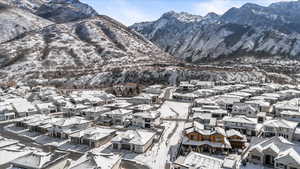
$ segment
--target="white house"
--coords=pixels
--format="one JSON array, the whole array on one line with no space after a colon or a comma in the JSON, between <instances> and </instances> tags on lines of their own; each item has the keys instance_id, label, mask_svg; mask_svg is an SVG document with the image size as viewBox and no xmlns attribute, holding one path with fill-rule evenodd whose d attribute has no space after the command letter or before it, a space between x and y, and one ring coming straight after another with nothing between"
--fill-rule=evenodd
<instances>
[{"instance_id":1,"label":"white house","mask_svg":"<svg viewBox=\"0 0 300 169\"><path fill-rule=\"evenodd\" d=\"M130 118L132 114L133 110L121 109L118 109L111 111L101 114L99 120L97 121L101 124L110 125L127 125L127 124L126 120Z\"/></svg>"},{"instance_id":2,"label":"white house","mask_svg":"<svg viewBox=\"0 0 300 169\"><path fill-rule=\"evenodd\" d=\"M15 112L13 108L10 104L0 104L0 121L4 121L14 119L16 116Z\"/></svg>"},{"instance_id":3,"label":"white house","mask_svg":"<svg viewBox=\"0 0 300 169\"><path fill-rule=\"evenodd\" d=\"M283 112L279 112L279 116L283 119L291 121L299 122L300 124L300 111L281 111Z\"/></svg>"},{"instance_id":4,"label":"white house","mask_svg":"<svg viewBox=\"0 0 300 169\"><path fill-rule=\"evenodd\" d=\"M146 128L152 128L159 124L160 122L159 118L160 116L160 112L156 111L147 111L143 112L135 113L133 115L132 121L132 125L137 127Z\"/></svg>"},{"instance_id":5,"label":"white house","mask_svg":"<svg viewBox=\"0 0 300 169\"><path fill-rule=\"evenodd\" d=\"M116 137L116 130L107 128L97 127L91 127L72 134L70 136L71 143L76 144L82 144L87 145L91 148L94 148L99 147L110 141L115 135Z\"/></svg>"},{"instance_id":6,"label":"white house","mask_svg":"<svg viewBox=\"0 0 300 169\"><path fill-rule=\"evenodd\" d=\"M280 119L277 119L273 120L268 120L263 123L263 129L262 127L263 136L266 137L281 136L291 141L293 139L296 128L298 124L298 122L286 121L288 120Z\"/></svg>"},{"instance_id":7,"label":"white house","mask_svg":"<svg viewBox=\"0 0 300 169\"><path fill-rule=\"evenodd\" d=\"M261 130L262 124L258 124L256 118L251 118L244 116L235 116L233 117L227 116L223 118L224 126L225 130L234 129L241 132L241 133L246 135L249 136L257 136Z\"/></svg>"},{"instance_id":8,"label":"white house","mask_svg":"<svg viewBox=\"0 0 300 169\"><path fill-rule=\"evenodd\" d=\"M153 132L142 130L129 130L125 132L118 135L114 138L112 140L113 149L117 149L119 150L121 149L130 151L138 153L143 153L147 151L147 150L153 143L155 135L155 133Z\"/></svg>"},{"instance_id":9,"label":"white house","mask_svg":"<svg viewBox=\"0 0 300 169\"><path fill-rule=\"evenodd\" d=\"M44 114L56 113L58 111L56 106L52 103L39 103L41 104L36 104L36 107L39 113Z\"/></svg>"},{"instance_id":10,"label":"white house","mask_svg":"<svg viewBox=\"0 0 300 169\"><path fill-rule=\"evenodd\" d=\"M81 117L73 116L75 117L66 118L62 118L59 120L53 123L52 122L52 126L49 130L51 136L60 138L64 139L68 139L70 135L77 132L85 129L91 126L91 121L85 120L85 118Z\"/></svg>"},{"instance_id":11,"label":"white house","mask_svg":"<svg viewBox=\"0 0 300 169\"><path fill-rule=\"evenodd\" d=\"M81 111L81 115L85 117L90 120L96 120L100 118L101 114L108 112L112 109L101 106L96 106L98 107L93 107L85 109Z\"/></svg>"},{"instance_id":12,"label":"white house","mask_svg":"<svg viewBox=\"0 0 300 169\"><path fill-rule=\"evenodd\" d=\"M268 167L272 167L276 169L298 169L300 165L300 151L299 146L296 145L290 142L284 138L282 137L278 137L274 136L276 137L262 139L260 138L256 138L254 137L251 141L250 145L251 145L247 154L248 154L247 158L249 162L256 164L264 165Z\"/></svg>"},{"instance_id":13,"label":"white house","mask_svg":"<svg viewBox=\"0 0 300 169\"><path fill-rule=\"evenodd\" d=\"M172 169L236 169L237 165L237 159L235 158L225 158L224 160L222 159L203 154L194 152L190 152L187 156L180 156L172 163L171 168Z\"/></svg>"},{"instance_id":14,"label":"white house","mask_svg":"<svg viewBox=\"0 0 300 169\"><path fill-rule=\"evenodd\" d=\"M71 166L67 169L119 169L120 167L121 161L121 157L120 155L112 154L108 154L92 152L88 152L77 160L71 163Z\"/></svg>"},{"instance_id":15,"label":"white house","mask_svg":"<svg viewBox=\"0 0 300 169\"><path fill-rule=\"evenodd\" d=\"M244 103L236 102L238 103L234 103L232 109L231 114L236 115L244 115L248 117L256 117L257 115L260 111L260 106L259 104L251 103Z\"/></svg>"},{"instance_id":16,"label":"white house","mask_svg":"<svg viewBox=\"0 0 300 169\"><path fill-rule=\"evenodd\" d=\"M50 153L42 152L32 152L32 153L25 155L14 160L10 162L11 168L12 169L18 168L27 169L64 169L68 166L67 155L69 154L61 152L55 152L53 153L49 152Z\"/></svg>"}]
</instances>

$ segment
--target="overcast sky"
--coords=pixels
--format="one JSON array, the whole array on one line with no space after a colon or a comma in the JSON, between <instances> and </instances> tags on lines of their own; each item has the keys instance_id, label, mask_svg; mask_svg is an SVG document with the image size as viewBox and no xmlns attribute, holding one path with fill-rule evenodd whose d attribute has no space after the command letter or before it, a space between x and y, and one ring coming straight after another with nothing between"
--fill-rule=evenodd
<instances>
[{"instance_id":1,"label":"overcast sky","mask_svg":"<svg viewBox=\"0 0 300 169\"><path fill-rule=\"evenodd\" d=\"M164 13L173 10L177 12L186 12L199 15L205 15L209 12L214 12L218 14L222 14L232 7L239 7L247 2L254 3L265 6L275 2L286 1L292 1L290 0L80 0L83 2L88 4L94 8L100 14L107 15L119 21L128 26L138 22L147 21L152 21L157 19Z\"/></svg>"}]
</instances>

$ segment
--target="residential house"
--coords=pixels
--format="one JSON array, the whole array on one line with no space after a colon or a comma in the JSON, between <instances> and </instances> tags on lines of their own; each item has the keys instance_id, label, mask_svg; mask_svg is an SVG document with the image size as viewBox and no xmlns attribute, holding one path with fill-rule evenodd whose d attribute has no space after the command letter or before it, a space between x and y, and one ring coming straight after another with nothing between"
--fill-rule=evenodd
<instances>
[{"instance_id":1,"label":"residential house","mask_svg":"<svg viewBox=\"0 0 300 169\"><path fill-rule=\"evenodd\" d=\"M143 89L143 92L151 94L157 94L158 95L162 93L163 92L162 88L163 90L163 86L161 85L154 85L150 86L146 87L148 88Z\"/></svg>"},{"instance_id":2,"label":"residential house","mask_svg":"<svg viewBox=\"0 0 300 169\"><path fill-rule=\"evenodd\" d=\"M48 118L27 122L27 128L31 131L35 132L39 132L43 134L48 134L48 133L52 126L52 123L54 123L62 119L63 118L50 117Z\"/></svg>"},{"instance_id":3,"label":"residential house","mask_svg":"<svg viewBox=\"0 0 300 169\"><path fill-rule=\"evenodd\" d=\"M245 101L245 103L257 104L261 107L259 108L260 112L265 112L270 114L273 110L273 106L269 103L271 102L268 102L262 99L257 99L259 100L253 100Z\"/></svg>"},{"instance_id":4,"label":"residential house","mask_svg":"<svg viewBox=\"0 0 300 169\"><path fill-rule=\"evenodd\" d=\"M41 104L36 104L36 107L39 113L44 114L56 113L58 111L56 106L52 103L39 103Z\"/></svg>"},{"instance_id":5,"label":"residential house","mask_svg":"<svg viewBox=\"0 0 300 169\"><path fill-rule=\"evenodd\" d=\"M138 104L149 104L156 103L157 100L155 100L159 98L158 97L157 95L153 97L151 96L154 96L149 94L143 93L140 94L140 95L133 97L128 100L129 103Z\"/></svg>"},{"instance_id":6,"label":"residential house","mask_svg":"<svg viewBox=\"0 0 300 169\"><path fill-rule=\"evenodd\" d=\"M196 88L201 89L206 89L213 88L215 85L216 84L212 81L203 81L195 80L191 80L190 84L195 85Z\"/></svg>"},{"instance_id":7,"label":"residential house","mask_svg":"<svg viewBox=\"0 0 300 169\"><path fill-rule=\"evenodd\" d=\"M91 148L95 148L100 147L100 146L105 144L111 140L115 135L116 137L116 130L112 129L96 127L91 127L72 134L70 136L71 143L76 144L81 144L89 146Z\"/></svg>"},{"instance_id":8,"label":"residential house","mask_svg":"<svg viewBox=\"0 0 300 169\"><path fill-rule=\"evenodd\" d=\"M226 133L228 139L231 145L232 149L244 149L246 145L247 141L247 140L246 136L241 134L239 131L232 129L231 130L227 130Z\"/></svg>"},{"instance_id":9,"label":"residential house","mask_svg":"<svg viewBox=\"0 0 300 169\"><path fill-rule=\"evenodd\" d=\"M32 103L27 101L26 99L19 98L16 98L12 99L6 100L6 102L11 104L15 111L17 116L20 117L31 116L29 115L37 114L38 112L36 108Z\"/></svg>"},{"instance_id":10,"label":"residential house","mask_svg":"<svg viewBox=\"0 0 300 169\"><path fill-rule=\"evenodd\" d=\"M197 89L196 85L190 83L186 81L181 81L183 82L180 82L178 89L181 91L193 91Z\"/></svg>"},{"instance_id":11,"label":"residential house","mask_svg":"<svg viewBox=\"0 0 300 169\"><path fill-rule=\"evenodd\" d=\"M206 130L202 124L195 122L194 121L194 125L191 127L185 128L183 132L182 149L184 153L193 151L198 152L212 153L216 154L217 153L219 154L231 149L231 145L226 136L226 134L225 130L219 127L210 130Z\"/></svg>"},{"instance_id":12,"label":"residential house","mask_svg":"<svg viewBox=\"0 0 300 169\"><path fill-rule=\"evenodd\" d=\"M39 122L43 121L47 119L50 119L50 116L43 114L37 114L29 116L22 118L18 119L15 121L16 123L15 125L18 127L28 128L29 125L35 123L35 122Z\"/></svg>"},{"instance_id":13,"label":"residential house","mask_svg":"<svg viewBox=\"0 0 300 169\"><path fill-rule=\"evenodd\" d=\"M138 95L140 93L140 89L138 84L134 83L126 83L128 84L121 85L117 85L113 86L113 93L117 96L123 96L125 97Z\"/></svg>"},{"instance_id":14,"label":"residential house","mask_svg":"<svg viewBox=\"0 0 300 169\"><path fill-rule=\"evenodd\" d=\"M259 133L262 126L262 124L258 124L257 119L255 118L251 118L244 116L235 116L233 117L227 116L223 118L224 126L225 130L235 129L236 130L248 136L257 136Z\"/></svg>"},{"instance_id":15,"label":"residential house","mask_svg":"<svg viewBox=\"0 0 300 169\"><path fill-rule=\"evenodd\" d=\"M101 106L96 106L98 107L93 107L85 109L81 111L81 115L85 117L90 120L98 120L100 118L101 114L108 112L112 109Z\"/></svg>"},{"instance_id":16,"label":"residential house","mask_svg":"<svg viewBox=\"0 0 300 169\"><path fill-rule=\"evenodd\" d=\"M214 99L208 98L198 98L197 100L196 98L193 104L194 107L201 107L205 105L209 106L213 106L218 105L212 100Z\"/></svg>"},{"instance_id":17,"label":"residential house","mask_svg":"<svg viewBox=\"0 0 300 169\"><path fill-rule=\"evenodd\" d=\"M211 116L213 115L209 113L194 113L192 117L193 119L193 121L201 123L203 126L204 124L204 129L211 129L217 126L217 119Z\"/></svg>"},{"instance_id":18,"label":"residential house","mask_svg":"<svg viewBox=\"0 0 300 169\"><path fill-rule=\"evenodd\" d=\"M140 130L129 130L125 132L120 134L119 134L114 138L112 140L113 149L122 150L126 150L131 151L137 153L143 153L147 151L149 147L153 144L155 135L155 133L150 131Z\"/></svg>"},{"instance_id":19,"label":"residential house","mask_svg":"<svg viewBox=\"0 0 300 169\"><path fill-rule=\"evenodd\" d=\"M276 137L261 139L263 138L255 138L255 137L251 140L250 147L248 153L247 160L252 163L274 168L277 169L299 169L300 163L300 151L299 146L294 144L290 142L284 138L275 136Z\"/></svg>"},{"instance_id":20,"label":"residential house","mask_svg":"<svg viewBox=\"0 0 300 169\"><path fill-rule=\"evenodd\" d=\"M236 115L244 115L248 117L256 117L257 115L260 111L260 105L253 103L244 103L236 102L238 103L234 103L232 109L231 114Z\"/></svg>"},{"instance_id":21,"label":"residential house","mask_svg":"<svg viewBox=\"0 0 300 169\"><path fill-rule=\"evenodd\" d=\"M223 109L228 110L230 112L232 111L232 107L234 103L239 102L241 102L242 98L238 96L226 95L222 95L218 97L219 98L215 100L218 105Z\"/></svg>"},{"instance_id":22,"label":"residential house","mask_svg":"<svg viewBox=\"0 0 300 169\"><path fill-rule=\"evenodd\" d=\"M37 152L37 151L25 155L14 160L10 162L11 168L12 169L20 168L23 169L65 169L69 164L66 157L67 157L68 154L61 152L52 152L54 153L48 152L49 153L43 152Z\"/></svg>"},{"instance_id":23,"label":"residential house","mask_svg":"<svg viewBox=\"0 0 300 169\"><path fill-rule=\"evenodd\" d=\"M280 118L291 121L299 122L300 124L300 111L283 111L279 113Z\"/></svg>"},{"instance_id":24,"label":"residential house","mask_svg":"<svg viewBox=\"0 0 300 169\"><path fill-rule=\"evenodd\" d=\"M197 95L193 93L182 93L174 92L172 96L174 98L172 99L183 101L189 102L193 102L197 97L198 99L198 95Z\"/></svg>"},{"instance_id":25,"label":"residential house","mask_svg":"<svg viewBox=\"0 0 300 169\"><path fill-rule=\"evenodd\" d=\"M224 165L224 160L214 157L198 153L194 152L190 152L187 156L179 156L172 164L171 169L224 169L223 163Z\"/></svg>"},{"instance_id":26,"label":"residential house","mask_svg":"<svg viewBox=\"0 0 300 169\"><path fill-rule=\"evenodd\" d=\"M274 120L268 120L263 123L263 129L262 127L263 136L266 137L281 136L291 141L293 139L296 128L298 124L298 122L289 121L282 119L276 119Z\"/></svg>"},{"instance_id":27,"label":"residential house","mask_svg":"<svg viewBox=\"0 0 300 169\"><path fill-rule=\"evenodd\" d=\"M280 114L280 112L285 111L299 111L299 100L297 99L293 99L291 100L279 102L274 105L275 113L275 115L279 116Z\"/></svg>"},{"instance_id":28,"label":"residential house","mask_svg":"<svg viewBox=\"0 0 300 169\"><path fill-rule=\"evenodd\" d=\"M83 110L88 108L91 107L86 105L80 104L74 104L70 102L66 102L68 103L62 108L62 110L64 113L66 117L70 117L78 115L81 115Z\"/></svg>"},{"instance_id":29,"label":"residential house","mask_svg":"<svg viewBox=\"0 0 300 169\"><path fill-rule=\"evenodd\" d=\"M159 116L160 118L160 112L156 111L146 111L144 112L134 113L132 119L132 125L136 127L145 128L153 128L158 125L159 125L160 121Z\"/></svg>"},{"instance_id":30,"label":"residential house","mask_svg":"<svg viewBox=\"0 0 300 169\"><path fill-rule=\"evenodd\" d=\"M49 130L50 137L51 136L56 137L64 139L68 139L70 135L77 132L85 129L91 126L91 121L85 120L85 118L81 117L74 116L74 117L67 118L63 118L58 121L52 123L52 126Z\"/></svg>"},{"instance_id":31,"label":"residential house","mask_svg":"<svg viewBox=\"0 0 300 169\"><path fill-rule=\"evenodd\" d=\"M99 119L98 122L98 123L106 125L122 125L126 126L129 125L128 119L131 119L132 113L133 112L132 110L122 109L118 109L111 111L101 114Z\"/></svg>"},{"instance_id":32,"label":"residential house","mask_svg":"<svg viewBox=\"0 0 300 169\"><path fill-rule=\"evenodd\" d=\"M67 169L119 169L120 167L121 161L121 157L120 155L112 154L97 153L93 152L88 152L77 160L73 162L69 168Z\"/></svg>"},{"instance_id":33,"label":"residential house","mask_svg":"<svg viewBox=\"0 0 300 169\"><path fill-rule=\"evenodd\" d=\"M10 104L0 104L0 121L4 121L9 120L16 118L16 114L13 108Z\"/></svg>"}]
</instances>

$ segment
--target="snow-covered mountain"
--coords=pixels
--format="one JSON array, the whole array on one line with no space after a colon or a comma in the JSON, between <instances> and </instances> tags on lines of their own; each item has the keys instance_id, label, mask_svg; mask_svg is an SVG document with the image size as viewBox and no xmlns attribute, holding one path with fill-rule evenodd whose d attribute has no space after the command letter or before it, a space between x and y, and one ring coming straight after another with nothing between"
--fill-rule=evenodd
<instances>
[{"instance_id":1,"label":"snow-covered mountain","mask_svg":"<svg viewBox=\"0 0 300 169\"><path fill-rule=\"evenodd\" d=\"M236 58L242 56L252 56L261 57L278 56L284 58L300 59L299 55L300 53L300 1L282 2L272 4L266 7L248 3L239 8L232 8L221 16L211 13L204 17L181 13L170 12L165 14L155 22L146 22L134 24L131 28L137 31L169 53L185 60L193 62L212 61Z\"/></svg>"},{"instance_id":2,"label":"snow-covered mountain","mask_svg":"<svg viewBox=\"0 0 300 169\"><path fill-rule=\"evenodd\" d=\"M25 32L42 28L51 24L52 24L52 22L47 20L28 12L18 8L8 6L8 5L1 3L0 4L0 11L1 9L0 16L0 35L1 33L0 39L0 43L13 39Z\"/></svg>"},{"instance_id":3,"label":"snow-covered mountain","mask_svg":"<svg viewBox=\"0 0 300 169\"><path fill-rule=\"evenodd\" d=\"M25 9L39 16L57 23L61 23L80 20L81 19L85 19L90 17L97 16L98 14L93 8L88 5L83 3L78 0L9 0L8 3L13 6ZM1 0L4 1L6 0Z\"/></svg>"},{"instance_id":4,"label":"snow-covered mountain","mask_svg":"<svg viewBox=\"0 0 300 169\"><path fill-rule=\"evenodd\" d=\"M0 77L9 80L43 79L43 77L54 72L67 79L66 71L73 72L81 72L82 75L90 75L90 71L100 72L107 69L119 68L143 65L160 64L173 61L171 56L163 51L151 42L139 34L109 17L97 14L92 8L76 0L60 0L42 1L36 0L8 1L2 0L0 16L0 33L2 33L0 47ZM40 11L45 12L42 15ZM30 7L37 6L34 8Z\"/></svg>"}]
</instances>

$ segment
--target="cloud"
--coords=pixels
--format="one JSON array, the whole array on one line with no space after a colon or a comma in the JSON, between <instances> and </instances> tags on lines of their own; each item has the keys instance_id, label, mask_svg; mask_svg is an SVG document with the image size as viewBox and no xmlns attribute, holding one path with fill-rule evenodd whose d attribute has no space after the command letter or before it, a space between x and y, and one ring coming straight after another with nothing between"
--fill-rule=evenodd
<instances>
[{"instance_id":1,"label":"cloud","mask_svg":"<svg viewBox=\"0 0 300 169\"><path fill-rule=\"evenodd\" d=\"M271 4L272 3L286 1L292 1L290 0L204 0L206 1L198 2L194 3L193 8L194 8L193 11L201 15L205 15L210 12L214 12L218 14L222 14L226 12L228 10L233 7L240 7L244 4L249 2L250 3L255 3L257 4L266 6Z\"/></svg>"}]
</instances>

